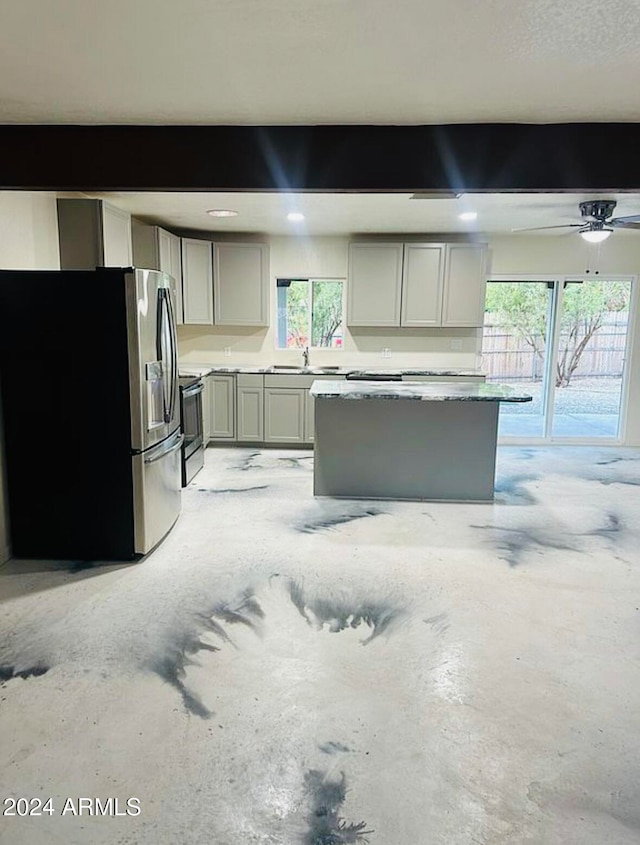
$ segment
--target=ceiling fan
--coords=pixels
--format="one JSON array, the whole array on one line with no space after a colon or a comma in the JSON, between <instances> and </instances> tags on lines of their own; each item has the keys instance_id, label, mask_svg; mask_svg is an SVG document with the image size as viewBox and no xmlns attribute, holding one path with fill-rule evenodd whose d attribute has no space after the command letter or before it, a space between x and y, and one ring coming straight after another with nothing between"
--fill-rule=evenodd
<instances>
[{"instance_id":1,"label":"ceiling fan","mask_svg":"<svg viewBox=\"0 0 640 845\"><path fill-rule=\"evenodd\" d=\"M640 214L614 218L611 216L617 204L616 200L594 200L579 202L579 210L585 222L578 223L539 227L516 229L511 229L512 232L567 228L577 228L583 239L591 243L599 243L607 239L615 228L626 228L640 230Z\"/></svg>"}]
</instances>

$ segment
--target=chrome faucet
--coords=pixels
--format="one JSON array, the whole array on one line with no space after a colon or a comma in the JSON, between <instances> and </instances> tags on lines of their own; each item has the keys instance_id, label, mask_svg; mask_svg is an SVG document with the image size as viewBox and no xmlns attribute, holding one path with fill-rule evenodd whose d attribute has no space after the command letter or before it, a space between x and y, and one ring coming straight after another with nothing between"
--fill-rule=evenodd
<instances>
[{"instance_id":1,"label":"chrome faucet","mask_svg":"<svg viewBox=\"0 0 640 845\"><path fill-rule=\"evenodd\" d=\"M310 347L306 346L303 351L303 366L308 368L309 364L309 348Z\"/></svg>"}]
</instances>

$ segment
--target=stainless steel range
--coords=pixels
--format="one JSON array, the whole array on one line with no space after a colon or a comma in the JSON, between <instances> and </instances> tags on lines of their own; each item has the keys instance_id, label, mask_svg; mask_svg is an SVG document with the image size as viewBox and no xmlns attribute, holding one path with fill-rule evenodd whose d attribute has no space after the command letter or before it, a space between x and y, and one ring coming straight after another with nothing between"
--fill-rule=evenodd
<instances>
[{"instance_id":1,"label":"stainless steel range","mask_svg":"<svg viewBox=\"0 0 640 845\"><path fill-rule=\"evenodd\" d=\"M182 486L186 487L202 467L204 462L203 415L202 403L203 383L199 377L181 377L179 381L181 426L183 435L182 454Z\"/></svg>"}]
</instances>

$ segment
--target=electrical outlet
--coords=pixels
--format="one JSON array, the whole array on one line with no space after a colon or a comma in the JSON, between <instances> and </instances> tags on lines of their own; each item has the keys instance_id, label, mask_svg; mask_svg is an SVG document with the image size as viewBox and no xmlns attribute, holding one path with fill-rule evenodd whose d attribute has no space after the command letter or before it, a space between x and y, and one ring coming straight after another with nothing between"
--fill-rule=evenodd
<instances>
[{"instance_id":1,"label":"electrical outlet","mask_svg":"<svg viewBox=\"0 0 640 845\"><path fill-rule=\"evenodd\" d=\"M231 356L231 347L227 346L228 347L224 347L224 356L229 357Z\"/></svg>"},{"instance_id":2,"label":"electrical outlet","mask_svg":"<svg viewBox=\"0 0 640 845\"><path fill-rule=\"evenodd\" d=\"M391 349L389 348L383 348L381 352L381 357L386 358L391 358Z\"/></svg>"},{"instance_id":3,"label":"electrical outlet","mask_svg":"<svg viewBox=\"0 0 640 845\"><path fill-rule=\"evenodd\" d=\"M462 350L462 339L458 338L453 338L455 339L451 339L450 346L451 350L458 351Z\"/></svg>"}]
</instances>

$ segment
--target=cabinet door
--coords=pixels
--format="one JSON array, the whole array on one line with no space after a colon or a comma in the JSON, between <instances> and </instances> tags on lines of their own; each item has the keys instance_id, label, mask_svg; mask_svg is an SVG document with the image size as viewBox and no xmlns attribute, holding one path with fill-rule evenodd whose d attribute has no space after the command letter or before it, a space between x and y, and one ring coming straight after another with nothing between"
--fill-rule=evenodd
<instances>
[{"instance_id":1,"label":"cabinet door","mask_svg":"<svg viewBox=\"0 0 640 845\"><path fill-rule=\"evenodd\" d=\"M129 267L133 266L132 249L131 218L129 214L115 207L103 202L102 209L103 244L104 267Z\"/></svg>"},{"instance_id":2,"label":"cabinet door","mask_svg":"<svg viewBox=\"0 0 640 845\"><path fill-rule=\"evenodd\" d=\"M304 442L305 398L308 391L303 388L265 388L264 395L264 428L264 441L269 442L292 443Z\"/></svg>"},{"instance_id":3,"label":"cabinet door","mask_svg":"<svg viewBox=\"0 0 640 845\"><path fill-rule=\"evenodd\" d=\"M406 243L404 249L402 292L401 325L410 327L433 326L440 326L441 322L445 255L445 244L436 244Z\"/></svg>"},{"instance_id":4,"label":"cabinet door","mask_svg":"<svg viewBox=\"0 0 640 845\"><path fill-rule=\"evenodd\" d=\"M215 324L224 325L239 325L262 326L268 325L268 249L266 244L216 243L214 247L214 292Z\"/></svg>"},{"instance_id":5,"label":"cabinet door","mask_svg":"<svg viewBox=\"0 0 640 845\"><path fill-rule=\"evenodd\" d=\"M403 243L377 243L349 244L349 255L347 324L353 326L400 326Z\"/></svg>"},{"instance_id":6,"label":"cabinet door","mask_svg":"<svg viewBox=\"0 0 640 845\"><path fill-rule=\"evenodd\" d=\"M159 262L160 269L172 276L176 282L176 296L177 302L176 321L179 325L183 323L182 269L181 254L181 239L163 229L157 228L158 240Z\"/></svg>"},{"instance_id":7,"label":"cabinet door","mask_svg":"<svg viewBox=\"0 0 640 845\"><path fill-rule=\"evenodd\" d=\"M260 386L237 386L237 437L238 441L259 442L264 441L264 388Z\"/></svg>"},{"instance_id":8,"label":"cabinet door","mask_svg":"<svg viewBox=\"0 0 640 845\"><path fill-rule=\"evenodd\" d=\"M235 439L235 381L233 376L217 375L211 375L206 378L209 383L210 397L211 439Z\"/></svg>"},{"instance_id":9,"label":"cabinet door","mask_svg":"<svg viewBox=\"0 0 640 845\"><path fill-rule=\"evenodd\" d=\"M212 384L209 377L204 377L203 382L204 388L202 396L203 422L203 439L206 448L206 446L211 437L211 433L212 407L213 403L212 396Z\"/></svg>"},{"instance_id":10,"label":"cabinet door","mask_svg":"<svg viewBox=\"0 0 640 845\"><path fill-rule=\"evenodd\" d=\"M304 438L304 442L313 442L315 433L315 421L314 417L315 409L315 400L308 390L305 396L305 415Z\"/></svg>"},{"instance_id":11,"label":"cabinet door","mask_svg":"<svg viewBox=\"0 0 640 845\"><path fill-rule=\"evenodd\" d=\"M484 305L486 286L486 244L448 244L446 257L442 320L442 326L469 327L482 327L484 322Z\"/></svg>"},{"instance_id":12,"label":"cabinet door","mask_svg":"<svg viewBox=\"0 0 640 845\"><path fill-rule=\"evenodd\" d=\"M182 238L183 313L184 324L194 324L213 325L213 296L212 273L212 257L211 242L200 240Z\"/></svg>"}]
</instances>

